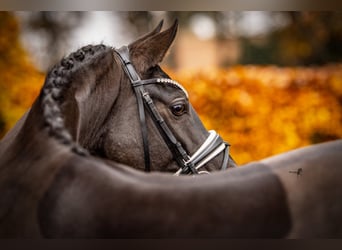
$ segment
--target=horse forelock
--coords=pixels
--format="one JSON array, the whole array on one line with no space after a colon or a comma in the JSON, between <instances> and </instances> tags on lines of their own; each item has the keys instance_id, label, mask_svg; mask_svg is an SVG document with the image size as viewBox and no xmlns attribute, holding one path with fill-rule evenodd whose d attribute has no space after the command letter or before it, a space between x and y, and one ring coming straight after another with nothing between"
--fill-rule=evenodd
<instances>
[{"instance_id":1,"label":"horse forelock","mask_svg":"<svg viewBox=\"0 0 342 250\"><path fill-rule=\"evenodd\" d=\"M102 53L111 50L111 48L101 44L99 45L88 45L81 48L64 58L49 71L39 97L41 103L42 113L44 121L44 126L48 133L64 145L69 145L74 152L80 155L86 155L89 153L74 141L70 133L65 126L65 120L63 116L61 106L66 100L66 96L68 91L73 84L80 84L73 81L73 75L75 74L90 61L95 59Z\"/></svg>"}]
</instances>

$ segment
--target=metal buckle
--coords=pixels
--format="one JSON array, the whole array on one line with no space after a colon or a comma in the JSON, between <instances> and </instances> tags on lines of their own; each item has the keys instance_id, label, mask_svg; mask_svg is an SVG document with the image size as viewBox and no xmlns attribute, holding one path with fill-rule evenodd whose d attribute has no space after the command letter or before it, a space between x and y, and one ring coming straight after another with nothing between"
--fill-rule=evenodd
<instances>
[{"instance_id":1,"label":"metal buckle","mask_svg":"<svg viewBox=\"0 0 342 250\"><path fill-rule=\"evenodd\" d=\"M228 147L228 144L224 142L221 138L214 130L210 130L209 132L209 136L207 138L198 149L192 156L187 155L187 157L183 160L184 164L184 168L180 168L174 175L178 176L179 175L183 172L186 166L193 165L196 171L198 170L207 163L219 154L223 152L225 152L226 147ZM205 174L210 172L204 171L199 171L196 173L201 174Z\"/></svg>"}]
</instances>

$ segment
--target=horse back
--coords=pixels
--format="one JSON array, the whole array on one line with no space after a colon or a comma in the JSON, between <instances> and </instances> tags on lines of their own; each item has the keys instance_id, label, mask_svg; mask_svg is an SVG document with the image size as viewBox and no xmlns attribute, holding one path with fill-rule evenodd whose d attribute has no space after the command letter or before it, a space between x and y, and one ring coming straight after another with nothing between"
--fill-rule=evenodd
<instances>
[{"instance_id":1,"label":"horse back","mask_svg":"<svg viewBox=\"0 0 342 250\"><path fill-rule=\"evenodd\" d=\"M277 175L285 190L287 198L287 203L290 211L293 224L291 231L288 237L325 237L327 234L330 237L342 237L342 229L341 225L342 217L342 201L341 203L342 191L341 179L342 173L342 140L336 140L336 141L324 143L298 149L262 160L261 163L268 165L272 171Z\"/></svg>"}]
</instances>

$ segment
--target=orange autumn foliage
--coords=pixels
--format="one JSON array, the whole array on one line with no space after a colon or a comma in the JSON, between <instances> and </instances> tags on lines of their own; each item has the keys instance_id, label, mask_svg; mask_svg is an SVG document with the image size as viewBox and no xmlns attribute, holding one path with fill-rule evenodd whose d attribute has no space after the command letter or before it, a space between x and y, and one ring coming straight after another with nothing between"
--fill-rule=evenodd
<instances>
[{"instance_id":1,"label":"orange autumn foliage","mask_svg":"<svg viewBox=\"0 0 342 250\"><path fill-rule=\"evenodd\" d=\"M205 71L179 71L170 73L173 77L185 86L189 93L191 102L207 128L216 130L226 140L231 144L231 153L234 159L240 164L260 159L303 146L315 143L342 138L342 65L330 65L319 67L287 67L265 66L236 66L226 69L212 69Z\"/></svg>"},{"instance_id":2,"label":"orange autumn foliage","mask_svg":"<svg viewBox=\"0 0 342 250\"><path fill-rule=\"evenodd\" d=\"M19 39L19 29L18 24L14 16L10 13L4 12L0 12L0 138L10 129L32 104L38 94L45 76L37 71L29 60L28 56L21 46Z\"/></svg>"},{"instance_id":3,"label":"orange autumn foliage","mask_svg":"<svg viewBox=\"0 0 342 250\"><path fill-rule=\"evenodd\" d=\"M320 67L287 67L265 66L236 66L225 69L212 69L205 71L167 71L173 78L183 84L190 94L190 100L207 128L217 130L225 140L231 143L231 153L236 161L241 164L260 159L292 149L318 142L342 138L342 65L334 64ZM9 130L31 105L37 96L44 81L44 74L39 73L30 62L27 55L20 45L18 24L11 14L4 12L0 12L0 138Z\"/></svg>"}]
</instances>

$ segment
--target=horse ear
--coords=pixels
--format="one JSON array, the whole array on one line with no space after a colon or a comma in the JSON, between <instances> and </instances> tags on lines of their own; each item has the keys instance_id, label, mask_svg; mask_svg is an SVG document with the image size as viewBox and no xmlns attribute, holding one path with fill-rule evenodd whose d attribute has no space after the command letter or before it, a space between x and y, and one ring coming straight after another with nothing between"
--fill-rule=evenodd
<instances>
[{"instance_id":1,"label":"horse ear","mask_svg":"<svg viewBox=\"0 0 342 250\"><path fill-rule=\"evenodd\" d=\"M161 32L148 37L144 40L140 39L136 41L129 45L131 59L138 71L143 72L149 68L156 65L162 61L165 55L172 43L176 35L178 27L178 22L179 21L175 20L174 24L168 29L162 32Z\"/></svg>"},{"instance_id":2,"label":"horse ear","mask_svg":"<svg viewBox=\"0 0 342 250\"><path fill-rule=\"evenodd\" d=\"M163 25L163 22L165 21L161 20L157 26L156 26L154 30L153 30L147 34L143 36L134 42L141 42L154 35L159 33L160 32Z\"/></svg>"}]
</instances>

